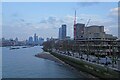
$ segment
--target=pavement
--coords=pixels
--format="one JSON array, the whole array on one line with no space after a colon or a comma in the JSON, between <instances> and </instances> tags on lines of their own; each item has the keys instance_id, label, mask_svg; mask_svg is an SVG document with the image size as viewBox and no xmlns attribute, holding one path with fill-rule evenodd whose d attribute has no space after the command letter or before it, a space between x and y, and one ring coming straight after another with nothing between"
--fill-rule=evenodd
<instances>
[{"instance_id":1,"label":"pavement","mask_svg":"<svg viewBox=\"0 0 120 80\"><path fill-rule=\"evenodd\" d=\"M83 59L81 59L82 60L90 63L93 64L100 65L98 66L108 67L114 70L119 71L118 69L119 65L118 67L118 61L116 65L115 63L113 68L112 66L112 59L108 57L107 57L107 61L106 59L106 58L101 58L100 56L99 60L99 64L97 63L98 59L96 56L90 55L89 56L88 61L85 59L87 59L87 55L83 53L82 56L83 54ZM58 51L54 50L52 51L62 55L68 56L72 58L80 60L80 57L78 54L79 53L76 53L70 52L71 56L66 53L63 51ZM106 60L108 64L109 63L107 66L106 65L105 66ZM74 53L74 57L73 55Z\"/></svg>"}]
</instances>

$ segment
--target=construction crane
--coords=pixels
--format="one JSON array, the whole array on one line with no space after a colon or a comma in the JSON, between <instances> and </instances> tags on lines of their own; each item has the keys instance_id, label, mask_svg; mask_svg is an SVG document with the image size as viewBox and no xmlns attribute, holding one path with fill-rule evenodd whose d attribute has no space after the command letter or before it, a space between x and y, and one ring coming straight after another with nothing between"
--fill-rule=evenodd
<instances>
[{"instance_id":1,"label":"construction crane","mask_svg":"<svg viewBox=\"0 0 120 80\"><path fill-rule=\"evenodd\" d=\"M91 19L89 19L86 25L86 27L87 27Z\"/></svg>"},{"instance_id":2,"label":"construction crane","mask_svg":"<svg viewBox=\"0 0 120 80\"><path fill-rule=\"evenodd\" d=\"M75 9L75 13L74 22L74 39L76 39L76 11Z\"/></svg>"}]
</instances>

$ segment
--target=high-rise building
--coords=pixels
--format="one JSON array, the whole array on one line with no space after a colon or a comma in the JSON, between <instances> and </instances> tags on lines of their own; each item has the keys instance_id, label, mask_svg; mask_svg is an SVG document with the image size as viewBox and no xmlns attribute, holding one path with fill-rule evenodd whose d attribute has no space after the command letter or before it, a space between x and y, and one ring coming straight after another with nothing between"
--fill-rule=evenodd
<instances>
[{"instance_id":1,"label":"high-rise building","mask_svg":"<svg viewBox=\"0 0 120 80\"><path fill-rule=\"evenodd\" d=\"M120 17L118 20L119 20L118 27L118 38L120 41L120 19L119 21Z\"/></svg>"},{"instance_id":2,"label":"high-rise building","mask_svg":"<svg viewBox=\"0 0 120 80\"><path fill-rule=\"evenodd\" d=\"M18 38L16 36L15 41L18 42Z\"/></svg>"},{"instance_id":3,"label":"high-rise building","mask_svg":"<svg viewBox=\"0 0 120 80\"><path fill-rule=\"evenodd\" d=\"M85 24L77 23L76 25L75 23L76 29L76 31L74 33L75 37L74 35L74 39L84 39L84 34Z\"/></svg>"},{"instance_id":4,"label":"high-rise building","mask_svg":"<svg viewBox=\"0 0 120 80\"><path fill-rule=\"evenodd\" d=\"M35 32L34 37L34 42L37 42L37 37Z\"/></svg>"},{"instance_id":5,"label":"high-rise building","mask_svg":"<svg viewBox=\"0 0 120 80\"><path fill-rule=\"evenodd\" d=\"M60 26L59 31L59 39L62 39L62 28Z\"/></svg>"},{"instance_id":6,"label":"high-rise building","mask_svg":"<svg viewBox=\"0 0 120 80\"><path fill-rule=\"evenodd\" d=\"M38 43L39 39L38 40L38 36L36 36L36 43Z\"/></svg>"},{"instance_id":7,"label":"high-rise building","mask_svg":"<svg viewBox=\"0 0 120 80\"><path fill-rule=\"evenodd\" d=\"M63 24L59 29L59 39L65 39L66 37L66 24Z\"/></svg>"},{"instance_id":8,"label":"high-rise building","mask_svg":"<svg viewBox=\"0 0 120 80\"><path fill-rule=\"evenodd\" d=\"M44 41L44 39L40 37L39 40L39 44L42 45Z\"/></svg>"},{"instance_id":9,"label":"high-rise building","mask_svg":"<svg viewBox=\"0 0 120 80\"><path fill-rule=\"evenodd\" d=\"M62 39L65 39L66 37L66 25L64 25L66 24L62 25Z\"/></svg>"},{"instance_id":10,"label":"high-rise building","mask_svg":"<svg viewBox=\"0 0 120 80\"><path fill-rule=\"evenodd\" d=\"M37 44L38 44L38 40L39 41L37 34L36 36L36 32L34 35L34 43Z\"/></svg>"},{"instance_id":11,"label":"high-rise building","mask_svg":"<svg viewBox=\"0 0 120 80\"><path fill-rule=\"evenodd\" d=\"M29 38L28 42L32 44L33 42L33 37L29 37Z\"/></svg>"}]
</instances>

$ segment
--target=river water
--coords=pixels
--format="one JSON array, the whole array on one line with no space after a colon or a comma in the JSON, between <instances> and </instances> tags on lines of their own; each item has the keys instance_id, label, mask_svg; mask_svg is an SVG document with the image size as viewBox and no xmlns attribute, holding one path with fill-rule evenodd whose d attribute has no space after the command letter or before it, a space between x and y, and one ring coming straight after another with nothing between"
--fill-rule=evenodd
<instances>
[{"instance_id":1,"label":"river water","mask_svg":"<svg viewBox=\"0 0 120 80\"><path fill-rule=\"evenodd\" d=\"M11 50L10 49L5 47L3 48L2 49L2 77L5 78L80 78L82 77L80 73L78 71L74 70L67 66L63 65L60 64L53 61L48 60L40 58L35 57L34 55L43 51L41 48L43 47L41 46L37 46L35 47L27 48L23 48Z\"/></svg>"}]
</instances>

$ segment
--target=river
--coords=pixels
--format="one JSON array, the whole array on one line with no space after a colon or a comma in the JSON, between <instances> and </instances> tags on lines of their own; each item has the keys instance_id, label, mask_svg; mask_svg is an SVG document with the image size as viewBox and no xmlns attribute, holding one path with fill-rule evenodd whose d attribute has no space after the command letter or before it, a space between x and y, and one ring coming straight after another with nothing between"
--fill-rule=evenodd
<instances>
[{"instance_id":1,"label":"river","mask_svg":"<svg viewBox=\"0 0 120 80\"><path fill-rule=\"evenodd\" d=\"M24 48L23 48L11 50L9 48L3 47L2 50L2 77L5 78L80 78L82 77L80 73L78 71L74 70L67 66L63 65L60 64L53 61L48 60L40 58L35 57L34 55L38 53L40 53L44 50L40 49L43 47L41 46L34 46L36 47Z\"/></svg>"}]
</instances>

